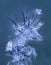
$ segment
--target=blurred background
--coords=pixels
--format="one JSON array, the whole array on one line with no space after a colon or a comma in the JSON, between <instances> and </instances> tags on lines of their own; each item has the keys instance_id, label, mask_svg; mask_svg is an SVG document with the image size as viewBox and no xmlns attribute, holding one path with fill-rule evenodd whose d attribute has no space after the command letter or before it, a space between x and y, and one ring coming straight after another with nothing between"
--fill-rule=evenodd
<instances>
[{"instance_id":1,"label":"blurred background","mask_svg":"<svg viewBox=\"0 0 51 65\"><path fill-rule=\"evenodd\" d=\"M39 33L43 36L44 40L41 42L33 42L35 41L29 43L34 47L35 47L37 54L37 58L32 60L33 64L34 65L51 65L51 0L0 0L0 65L7 65L8 61L10 61L10 57L6 56L5 55L6 51L5 53L5 48L9 38L9 34L10 36L12 34L12 30L10 28L11 23L9 22L8 17L9 16L13 15L11 14L16 15L15 18L17 15L17 22L20 21L21 23L22 19L22 14L21 13L22 9L26 10L27 11L31 11L35 9L35 8L39 8L42 9L43 15L42 16L42 20L44 23L44 25L39 32L41 32Z\"/></svg>"}]
</instances>

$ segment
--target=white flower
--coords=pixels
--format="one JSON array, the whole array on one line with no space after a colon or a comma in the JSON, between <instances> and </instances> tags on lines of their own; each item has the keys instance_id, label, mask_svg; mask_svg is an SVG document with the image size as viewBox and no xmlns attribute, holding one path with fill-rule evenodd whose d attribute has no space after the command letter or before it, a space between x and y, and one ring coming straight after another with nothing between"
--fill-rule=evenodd
<instances>
[{"instance_id":1,"label":"white flower","mask_svg":"<svg viewBox=\"0 0 51 65\"><path fill-rule=\"evenodd\" d=\"M6 46L6 51L9 52L7 51L12 51L12 43L13 45L12 41L9 41Z\"/></svg>"},{"instance_id":2,"label":"white flower","mask_svg":"<svg viewBox=\"0 0 51 65\"><path fill-rule=\"evenodd\" d=\"M36 13L39 15L42 14L42 10L40 9L36 9Z\"/></svg>"}]
</instances>

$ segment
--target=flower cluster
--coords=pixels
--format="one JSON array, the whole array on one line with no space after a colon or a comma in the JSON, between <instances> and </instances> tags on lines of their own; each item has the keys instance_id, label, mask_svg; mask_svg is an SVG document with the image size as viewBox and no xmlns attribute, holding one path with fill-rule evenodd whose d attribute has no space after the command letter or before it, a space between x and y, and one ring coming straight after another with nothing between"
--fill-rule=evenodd
<instances>
[{"instance_id":1,"label":"flower cluster","mask_svg":"<svg viewBox=\"0 0 51 65\"><path fill-rule=\"evenodd\" d=\"M7 55L12 57L14 59L10 61L9 61L7 65L28 65L30 61L30 65L32 65L31 58L31 56L34 56L36 59L37 54L35 50L35 48L34 48L30 45L28 43L29 40L41 41L44 39L42 37L38 32L40 28L44 23L41 22L41 20L42 10L40 9L36 9L32 12L31 16L27 16L24 11L22 11L23 19L23 24L22 25L18 24L17 24L10 18L9 18L14 25L13 27L14 31L14 35L17 36L12 40L8 41L7 45L6 46L6 50L5 48L6 52L11 52L11 54L7 54Z\"/></svg>"}]
</instances>

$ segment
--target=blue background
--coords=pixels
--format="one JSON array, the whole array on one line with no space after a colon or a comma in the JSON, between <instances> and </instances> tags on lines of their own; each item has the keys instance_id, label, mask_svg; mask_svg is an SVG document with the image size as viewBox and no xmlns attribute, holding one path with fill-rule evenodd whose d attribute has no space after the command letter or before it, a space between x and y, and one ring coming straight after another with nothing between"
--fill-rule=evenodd
<instances>
[{"instance_id":1,"label":"blue background","mask_svg":"<svg viewBox=\"0 0 51 65\"><path fill-rule=\"evenodd\" d=\"M31 11L35 8L39 8L43 10L43 19L42 19L45 24L44 25L41 29L40 33L41 33L44 39L44 41L42 42L31 42L31 44L34 48L35 47L37 54L38 55L36 59L33 59L33 65L51 65L51 0L0 0L0 65L6 65L7 63L10 59L10 57L5 56L5 52L6 54L5 50L6 44L8 40L9 35L13 34L12 33L11 29L10 28L10 24L11 24L8 20L8 15L9 17L12 13L13 15L15 11L15 14L17 11L17 20L20 21L22 20L22 16L20 16L21 14L22 9L23 9L27 11Z\"/></svg>"}]
</instances>

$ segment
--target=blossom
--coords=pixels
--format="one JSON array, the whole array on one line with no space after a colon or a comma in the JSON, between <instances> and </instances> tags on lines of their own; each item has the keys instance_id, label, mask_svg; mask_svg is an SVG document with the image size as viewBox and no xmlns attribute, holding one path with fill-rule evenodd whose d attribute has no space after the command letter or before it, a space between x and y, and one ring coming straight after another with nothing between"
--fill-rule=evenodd
<instances>
[{"instance_id":1,"label":"blossom","mask_svg":"<svg viewBox=\"0 0 51 65\"><path fill-rule=\"evenodd\" d=\"M45 23L41 22L41 18L42 12L41 11L43 10L39 9L35 9L32 14L31 16L27 16L24 12L25 11L22 11L23 19L23 24L22 25L20 24L15 23L11 18L9 18L14 25L13 27L14 31L14 35L17 37L12 40L10 42L9 40L6 46L6 50L7 52L11 51L12 53L12 55L8 54L8 56L10 56L14 59L12 60L9 62L8 61L8 65L12 63L14 63L16 65L28 65L28 62L32 61L31 60L31 56L33 55L36 59L37 54L35 48L34 48L30 45L28 44L29 40L40 41L44 40L43 39L41 35L39 34L39 30L42 25L43 27L43 24Z\"/></svg>"}]
</instances>

